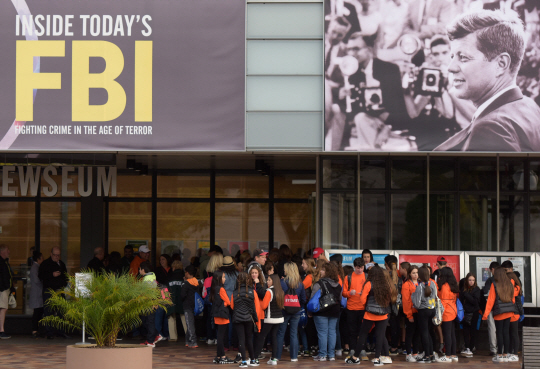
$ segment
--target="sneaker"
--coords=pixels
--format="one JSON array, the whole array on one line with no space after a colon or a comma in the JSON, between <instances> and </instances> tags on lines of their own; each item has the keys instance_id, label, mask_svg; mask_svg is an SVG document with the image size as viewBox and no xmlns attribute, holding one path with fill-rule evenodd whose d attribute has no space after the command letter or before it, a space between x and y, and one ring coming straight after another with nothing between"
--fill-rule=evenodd
<instances>
[{"instance_id":1,"label":"sneaker","mask_svg":"<svg viewBox=\"0 0 540 369\"><path fill-rule=\"evenodd\" d=\"M213 363L215 364L219 364L221 359L222 358L216 357L213 359Z\"/></svg>"},{"instance_id":2,"label":"sneaker","mask_svg":"<svg viewBox=\"0 0 540 369\"><path fill-rule=\"evenodd\" d=\"M476 352L476 347L473 347L471 351L472 351L473 354L477 353Z\"/></svg>"},{"instance_id":3,"label":"sneaker","mask_svg":"<svg viewBox=\"0 0 540 369\"><path fill-rule=\"evenodd\" d=\"M416 357L418 361L418 359L423 359L425 355L425 352L421 352L423 353L419 353Z\"/></svg>"},{"instance_id":4,"label":"sneaker","mask_svg":"<svg viewBox=\"0 0 540 369\"><path fill-rule=\"evenodd\" d=\"M219 364L233 364L234 362L235 361L226 357L225 358L221 358L219 361Z\"/></svg>"},{"instance_id":5,"label":"sneaker","mask_svg":"<svg viewBox=\"0 0 540 369\"><path fill-rule=\"evenodd\" d=\"M406 362L417 362L417 359L410 354L406 356Z\"/></svg>"},{"instance_id":6,"label":"sneaker","mask_svg":"<svg viewBox=\"0 0 540 369\"><path fill-rule=\"evenodd\" d=\"M214 344L214 340L213 339L209 339L206 341L207 345L213 345Z\"/></svg>"},{"instance_id":7,"label":"sneaker","mask_svg":"<svg viewBox=\"0 0 540 369\"><path fill-rule=\"evenodd\" d=\"M301 353L304 357L308 357L311 356L311 351L307 350L306 350L302 352L299 352L299 356Z\"/></svg>"},{"instance_id":8,"label":"sneaker","mask_svg":"<svg viewBox=\"0 0 540 369\"><path fill-rule=\"evenodd\" d=\"M374 366L380 366L384 365L379 358L375 359L373 362Z\"/></svg>"},{"instance_id":9,"label":"sneaker","mask_svg":"<svg viewBox=\"0 0 540 369\"><path fill-rule=\"evenodd\" d=\"M348 364L360 364L361 362L360 358L353 359L353 357L348 357L345 359L345 363Z\"/></svg>"},{"instance_id":10,"label":"sneaker","mask_svg":"<svg viewBox=\"0 0 540 369\"><path fill-rule=\"evenodd\" d=\"M466 357L473 357L473 354L471 350L467 348L468 349L466 349L461 352L461 356L462 355Z\"/></svg>"},{"instance_id":11,"label":"sneaker","mask_svg":"<svg viewBox=\"0 0 540 369\"><path fill-rule=\"evenodd\" d=\"M158 342L162 341L163 339L164 341L164 337L158 334L155 338L154 343L155 345Z\"/></svg>"},{"instance_id":12,"label":"sneaker","mask_svg":"<svg viewBox=\"0 0 540 369\"><path fill-rule=\"evenodd\" d=\"M367 354L365 350L362 350L360 353L360 357L362 361L367 361L370 359L367 356Z\"/></svg>"},{"instance_id":13,"label":"sneaker","mask_svg":"<svg viewBox=\"0 0 540 369\"><path fill-rule=\"evenodd\" d=\"M342 356L343 352L343 350L336 350L335 353L336 356Z\"/></svg>"},{"instance_id":14,"label":"sneaker","mask_svg":"<svg viewBox=\"0 0 540 369\"><path fill-rule=\"evenodd\" d=\"M508 356L507 355L503 355L502 358L502 362L508 362Z\"/></svg>"},{"instance_id":15,"label":"sneaker","mask_svg":"<svg viewBox=\"0 0 540 369\"><path fill-rule=\"evenodd\" d=\"M343 354L347 356L349 355L350 351L348 348L344 348L346 349L343 349Z\"/></svg>"},{"instance_id":16,"label":"sneaker","mask_svg":"<svg viewBox=\"0 0 540 369\"><path fill-rule=\"evenodd\" d=\"M445 356L440 356L437 360L436 358L436 362L441 363L451 363L452 361L452 359Z\"/></svg>"},{"instance_id":17,"label":"sneaker","mask_svg":"<svg viewBox=\"0 0 540 369\"><path fill-rule=\"evenodd\" d=\"M291 358L291 360L289 361L294 362L298 362L298 358Z\"/></svg>"},{"instance_id":18,"label":"sneaker","mask_svg":"<svg viewBox=\"0 0 540 369\"><path fill-rule=\"evenodd\" d=\"M245 361L241 361L239 364L239 368L246 368L248 367L248 363Z\"/></svg>"},{"instance_id":19,"label":"sneaker","mask_svg":"<svg viewBox=\"0 0 540 369\"><path fill-rule=\"evenodd\" d=\"M318 356L314 358L314 361L326 361L326 357L322 356Z\"/></svg>"},{"instance_id":20,"label":"sneaker","mask_svg":"<svg viewBox=\"0 0 540 369\"><path fill-rule=\"evenodd\" d=\"M456 356L454 355L449 358L454 362L458 362L459 360L460 359Z\"/></svg>"},{"instance_id":21,"label":"sneaker","mask_svg":"<svg viewBox=\"0 0 540 369\"><path fill-rule=\"evenodd\" d=\"M242 356L239 354L237 354L237 355L233 361L234 363L238 363L242 362Z\"/></svg>"},{"instance_id":22,"label":"sneaker","mask_svg":"<svg viewBox=\"0 0 540 369\"><path fill-rule=\"evenodd\" d=\"M261 352L263 355L271 354L271 352L267 349L269 348L264 347Z\"/></svg>"},{"instance_id":23,"label":"sneaker","mask_svg":"<svg viewBox=\"0 0 540 369\"><path fill-rule=\"evenodd\" d=\"M288 351L290 351L290 345L286 346L283 348Z\"/></svg>"},{"instance_id":24,"label":"sneaker","mask_svg":"<svg viewBox=\"0 0 540 369\"><path fill-rule=\"evenodd\" d=\"M507 358L504 358L503 355L497 355L492 358L493 363L494 362L498 362L499 363L506 362L507 360Z\"/></svg>"},{"instance_id":25,"label":"sneaker","mask_svg":"<svg viewBox=\"0 0 540 369\"><path fill-rule=\"evenodd\" d=\"M420 363L430 363L432 362L430 357L427 357L427 356L423 358L418 360L417 362Z\"/></svg>"},{"instance_id":26,"label":"sneaker","mask_svg":"<svg viewBox=\"0 0 540 369\"><path fill-rule=\"evenodd\" d=\"M390 364L392 363L392 359L388 356L381 356L380 359L381 363L386 364Z\"/></svg>"},{"instance_id":27,"label":"sneaker","mask_svg":"<svg viewBox=\"0 0 540 369\"><path fill-rule=\"evenodd\" d=\"M195 343L191 343L193 344L188 344L188 348L193 349L198 348L198 345Z\"/></svg>"},{"instance_id":28,"label":"sneaker","mask_svg":"<svg viewBox=\"0 0 540 369\"><path fill-rule=\"evenodd\" d=\"M397 349L390 349L389 355L390 354L391 356L395 356L399 354L399 349L395 348Z\"/></svg>"},{"instance_id":29,"label":"sneaker","mask_svg":"<svg viewBox=\"0 0 540 369\"><path fill-rule=\"evenodd\" d=\"M0 332L0 339L9 339L12 337L10 336L4 332Z\"/></svg>"},{"instance_id":30,"label":"sneaker","mask_svg":"<svg viewBox=\"0 0 540 369\"><path fill-rule=\"evenodd\" d=\"M258 357L257 359L260 360L264 359L264 355L261 353Z\"/></svg>"},{"instance_id":31,"label":"sneaker","mask_svg":"<svg viewBox=\"0 0 540 369\"><path fill-rule=\"evenodd\" d=\"M329 361L336 361L335 357L330 357L326 360Z\"/></svg>"},{"instance_id":32,"label":"sneaker","mask_svg":"<svg viewBox=\"0 0 540 369\"><path fill-rule=\"evenodd\" d=\"M266 363L269 365L277 365L277 359L271 359Z\"/></svg>"},{"instance_id":33,"label":"sneaker","mask_svg":"<svg viewBox=\"0 0 540 369\"><path fill-rule=\"evenodd\" d=\"M151 347L155 347L155 344L153 343L151 343L147 341L144 342L139 345Z\"/></svg>"},{"instance_id":34,"label":"sneaker","mask_svg":"<svg viewBox=\"0 0 540 369\"><path fill-rule=\"evenodd\" d=\"M259 366L259 360L257 359L253 360L251 360L248 362L248 366Z\"/></svg>"},{"instance_id":35,"label":"sneaker","mask_svg":"<svg viewBox=\"0 0 540 369\"><path fill-rule=\"evenodd\" d=\"M510 354L512 355L508 355L508 362L519 362L519 357L516 355Z\"/></svg>"}]
</instances>

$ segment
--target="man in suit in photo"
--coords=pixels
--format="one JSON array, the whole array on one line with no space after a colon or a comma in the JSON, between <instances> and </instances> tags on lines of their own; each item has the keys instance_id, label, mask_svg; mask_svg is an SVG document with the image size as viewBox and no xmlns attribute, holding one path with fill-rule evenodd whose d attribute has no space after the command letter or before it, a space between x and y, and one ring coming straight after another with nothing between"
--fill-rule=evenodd
<instances>
[{"instance_id":1,"label":"man in suit in photo","mask_svg":"<svg viewBox=\"0 0 540 369\"><path fill-rule=\"evenodd\" d=\"M453 76L453 85L450 92L459 98L472 101L477 108L470 125L459 132L437 147L434 151L479 151L536 152L540 151L540 107L531 99L524 96L516 84L516 77L522 61L525 49L525 35L523 23L516 14L499 11L482 10L478 12L466 14L457 18L449 28L448 33L451 43L452 60L448 69Z\"/></svg>"},{"instance_id":2,"label":"man in suit in photo","mask_svg":"<svg viewBox=\"0 0 540 369\"><path fill-rule=\"evenodd\" d=\"M454 15L454 5L452 1L444 0L417 0L409 3L409 5L405 27L403 33L407 34L414 33L422 40L433 37L434 35L446 33L446 27L450 22Z\"/></svg>"}]
</instances>

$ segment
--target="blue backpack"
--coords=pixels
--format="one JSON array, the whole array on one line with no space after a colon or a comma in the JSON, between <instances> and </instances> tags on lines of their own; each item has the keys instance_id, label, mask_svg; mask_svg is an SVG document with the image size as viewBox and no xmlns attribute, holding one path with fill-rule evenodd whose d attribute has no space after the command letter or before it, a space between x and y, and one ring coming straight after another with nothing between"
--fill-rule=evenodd
<instances>
[{"instance_id":1,"label":"blue backpack","mask_svg":"<svg viewBox=\"0 0 540 369\"><path fill-rule=\"evenodd\" d=\"M318 289L314 295L313 293L307 305L307 308L308 312L314 313L318 312L320 308L320 304L319 302L321 295L321 289Z\"/></svg>"},{"instance_id":2,"label":"blue backpack","mask_svg":"<svg viewBox=\"0 0 540 369\"><path fill-rule=\"evenodd\" d=\"M460 323L464 318L464 310L461 302L459 298L457 300L456 298L457 314L457 318Z\"/></svg>"},{"instance_id":3,"label":"blue backpack","mask_svg":"<svg viewBox=\"0 0 540 369\"><path fill-rule=\"evenodd\" d=\"M194 311L194 315L197 316L203 312L204 308L204 301L198 292L195 292L194 296L195 304Z\"/></svg>"}]
</instances>

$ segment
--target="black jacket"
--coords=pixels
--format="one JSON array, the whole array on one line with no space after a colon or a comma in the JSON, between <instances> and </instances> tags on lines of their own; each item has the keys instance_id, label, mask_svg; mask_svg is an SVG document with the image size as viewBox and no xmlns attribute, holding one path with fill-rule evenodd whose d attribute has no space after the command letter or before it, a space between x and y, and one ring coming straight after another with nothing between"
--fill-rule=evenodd
<instances>
[{"instance_id":1,"label":"black jacket","mask_svg":"<svg viewBox=\"0 0 540 369\"><path fill-rule=\"evenodd\" d=\"M215 318L222 318L229 319L229 308L224 305L224 302L220 296L220 290L224 287L219 286L215 286L214 288L214 292L212 305L211 310L211 316Z\"/></svg>"},{"instance_id":2,"label":"black jacket","mask_svg":"<svg viewBox=\"0 0 540 369\"><path fill-rule=\"evenodd\" d=\"M56 291L62 289L67 286L68 279L66 273L67 273L67 269L64 263L60 259L59 263L55 263L49 256L40 266L38 275L40 280L43 282L43 292L45 292L51 288ZM61 272L60 276L54 277L52 274L57 271Z\"/></svg>"},{"instance_id":3,"label":"black jacket","mask_svg":"<svg viewBox=\"0 0 540 369\"><path fill-rule=\"evenodd\" d=\"M329 294L333 294L334 298L337 303L330 308L326 310L321 312L313 313L313 315L317 315L331 317L339 317L340 314L342 289L341 285L337 282L328 278L322 278L313 285L312 295L314 296L319 289L321 290L321 299L328 292Z\"/></svg>"},{"instance_id":4,"label":"black jacket","mask_svg":"<svg viewBox=\"0 0 540 369\"><path fill-rule=\"evenodd\" d=\"M201 294L201 290L202 286L200 283L196 286L193 285L186 280L182 286L180 299L182 302L184 311L194 311L195 305L195 292Z\"/></svg>"},{"instance_id":5,"label":"black jacket","mask_svg":"<svg viewBox=\"0 0 540 369\"><path fill-rule=\"evenodd\" d=\"M184 314L183 306L181 298L182 290L184 283L184 271L180 269L173 271L169 279L168 285L168 289L171 296L171 299L175 306L167 308L167 313L171 314L175 313Z\"/></svg>"},{"instance_id":6,"label":"black jacket","mask_svg":"<svg viewBox=\"0 0 540 369\"><path fill-rule=\"evenodd\" d=\"M232 304L234 305L233 312L233 323L251 322L253 318L254 322L258 321L256 312L254 292L253 288L249 287L246 289L246 285L242 285L233 292L233 300Z\"/></svg>"},{"instance_id":7,"label":"black jacket","mask_svg":"<svg viewBox=\"0 0 540 369\"><path fill-rule=\"evenodd\" d=\"M170 268L168 272L162 267L160 265L156 270L155 275L156 273L156 278L158 283L162 285L167 285L172 274L172 268Z\"/></svg>"},{"instance_id":8,"label":"black jacket","mask_svg":"<svg viewBox=\"0 0 540 369\"><path fill-rule=\"evenodd\" d=\"M101 273L102 273L105 268L105 267L102 261L96 257L93 258L93 259L88 262L87 267L89 269L96 272Z\"/></svg>"},{"instance_id":9,"label":"black jacket","mask_svg":"<svg viewBox=\"0 0 540 369\"><path fill-rule=\"evenodd\" d=\"M459 297L462 303L463 307L465 313L472 313L477 312L480 308L481 293L480 288L477 286L470 291L464 290L466 291L460 291Z\"/></svg>"},{"instance_id":10,"label":"black jacket","mask_svg":"<svg viewBox=\"0 0 540 369\"><path fill-rule=\"evenodd\" d=\"M11 268L9 264L9 259L4 259L0 256L0 292L9 289L13 292L16 290L13 287L12 273Z\"/></svg>"}]
</instances>

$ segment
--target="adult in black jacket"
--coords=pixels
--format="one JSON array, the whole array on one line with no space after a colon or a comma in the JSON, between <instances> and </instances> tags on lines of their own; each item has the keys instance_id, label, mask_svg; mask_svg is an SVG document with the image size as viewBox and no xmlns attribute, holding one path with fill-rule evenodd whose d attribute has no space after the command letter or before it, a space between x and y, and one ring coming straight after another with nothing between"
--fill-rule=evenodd
<instances>
[{"instance_id":1,"label":"adult in black jacket","mask_svg":"<svg viewBox=\"0 0 540 369\"><path fill-rule=\"evenodd\" d=\"M8 307L8 303L10 294L15 292L13 285L12 273L11 268L9 264L9 259L10 251L7 245L0 245L0 339L9 339L10 337L4 330L4 325L6 314Z\"/></svg>"},{"instance_id":2,"label":"adult in black jacket","mask_svg":"<svg viewBox=\"0 0 540 369\"><path fill-rule=\"evenodd\" d=\"M335 304L325 309L321 308L320 312L312 313L313 315L318 337L319 353L316 361L324 359L328 356L329 359L335 358L335 351L337 336L337 323L340 313L340 305L342 289L339 283L339 278L337 268L333 263L325 263L320 270L320 279L312 286L312 296L316 295L317 291L321 290L321 301L327 293L333 295Z\"/></svg>"},{"instance_id":3,"label":"adult in black jacket","mask_svg":"<svg viewBox=\"0 0 540 369\"><path fill-rule=\"evenodd\" d=\"M105 269L105 267L103 263L103 260L105 256L105 252L103 248L102 247L98 247L94 249L94 258L89 261L87 265L87 269L91 270L98 273L102 273Z\"/></svg>"},{"instance_id":4,"label":"adult in black jacket","mask_svg":"<svg viewBox=\"0 0 540 369\"><path fill-rule=\"evenodd\" d=\"M475 274L468 273L464 281L459 297L462 303L465 315L463 322L463 330L465 345L465 350L461 353L467 357L472 357L472 350L475 346L478 332L477 327L477 323L479 315L481 293L480 288L477 286Z\"/></svg>"},{"instance_id":5,"label":"adult in black jacket","mask_svg":"<svg viewBox=\"0 0 540 369\"><path fill-rule=\"evenodd\" d=\"M57 291L66 287L68 281L66 265L60 260L61 256L61 251L59 247L53 247L51 250L51 256L43 262L40 266L38 274L40 280L42 281L43 285L44 317L55 314L47 305L47 301L51 296L50 290ZM48 339L52 339L55 332L59 336L67 337L64 333L58 332L48 325L46 328Z\"/></svg>"}]
</instances>

